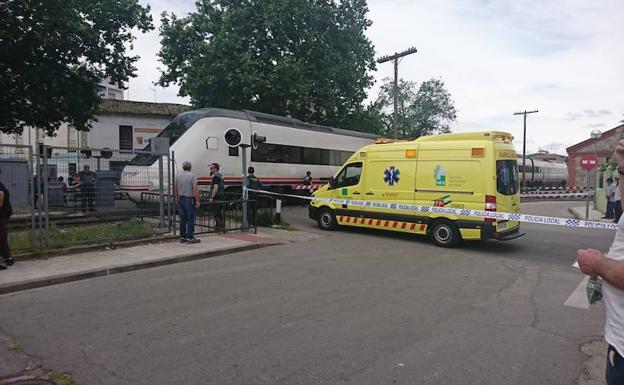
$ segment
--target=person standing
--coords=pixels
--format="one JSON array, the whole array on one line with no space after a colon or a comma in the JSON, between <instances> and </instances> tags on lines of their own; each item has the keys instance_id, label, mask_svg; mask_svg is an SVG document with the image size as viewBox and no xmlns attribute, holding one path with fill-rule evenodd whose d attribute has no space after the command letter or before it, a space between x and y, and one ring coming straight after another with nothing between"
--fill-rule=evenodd
<instances>
[{"instance_id":1,"label":"person standing","mask_svg":"<svg viewBox=\"0 0 624 385\"><path fill-rule=\"evenodd\" d=\"M248 192L248 199L249 201L247 207L247 215L249 222L250 226L256 226L256 209L258 205L257 199L257 194L254 192ZM247 189L251 189L258 190L263 188L263 186L259 179L255 175L255 168L250 166L248 169L248 174L244 180L244 185Z\"/></svg>"},{"instance_id":2,"label":"person standing","mask_svg":"<svg viewBox=\"0 0 624 385\"><path fill-rule=\"evenodd\" d=\"M6 269L6 266L12 266L14 263L14 259L11 254L8 239L8 228L9 220L12 214L12 208L10 202L10 195L8 189L0 181L0 253L4 259L5 264L0 264L0 270Z\"/></svg>"},{"instance_id":3,"label":"person standing","mask_svg":"<svg viewBox=\"0 0 624 385\"><path fill-rule=\"evenodd\" d=\"M218 163L212 163L210 166L210 174L212 177L211 189L210 198L210 202L212 202L212 210L215 223L215 230L224 230L223 212L222 203L219 201L223 201L225 196L224 193L224 181L221 173L220 172L220 167Z\"/></svg>"},{"instance_id":4,"label":"person standing","mask_svg":"<svg viewBox=\"0 0 624 385\"><path fill-rule=\"evenodd\" d=\"M577 251L577 261L582 272L593 277L600 276L603 280L602 289L606 315L605 329L604 336L608 344L606 370L605 374L608 385L624 384L624 320L621 315L624 314L624 221L620 220L613 242L607 254L603 255L600 251L591 249L581 249ZM618 173L624 176L624 140L620 140L616 147L615 156L618 166ZM620 195L624 187L620 184Z\"/></svg>"},{"instance_id":5,"label":"person standing","mask_svg":"<svg viewBox=\"0 0 624 385\"><path fill-rule=\"evenodd\" d=\"M199 192L197 182L197 176L191 170L192 166L189 161L184 161L182 167L183 171L176 178L176 184L175 195L176 203L180 216L180 243L197 243L201 241L194 237L194 227L196 211L200 206Z\"/></svg>"},{"instance_id":6,"label":"person standing","mask_svg":"<svg viewBox=\"0 0 624 385\"><path fill-rule=\"evenodd\" d=\"M303 184L306 185L312 185L312 178L311 171L306 171L306 174L303 180Z\"/></svg>"},{"instance_id":7,"label":"person standing","mask_svg":"<svg viewBox=\"0 0 624 385\"><path fill-rule=\"evenodd\" d=\"M96 174L90 170L90 165L84 165L83 170L78 173L78 177L80 181L79 185L81 190L82 211L85 212L87 211L87 205L89 211L95 211L94 203L95 195Z\"/></svg>"},{"instance_id":8,"label":"person standing","mask_svg":"<svg viewBox=\"0 0 624 385\"><path fill-rule=\"evenodd\" d=\"M607 205L605 215L602 219L614 219L615 213L615 193L617 188L613 182L613 178L609 177L606 181L607 181L607 186L605 189L605 196L607 200Z\"/></svg>"}]
</instances>

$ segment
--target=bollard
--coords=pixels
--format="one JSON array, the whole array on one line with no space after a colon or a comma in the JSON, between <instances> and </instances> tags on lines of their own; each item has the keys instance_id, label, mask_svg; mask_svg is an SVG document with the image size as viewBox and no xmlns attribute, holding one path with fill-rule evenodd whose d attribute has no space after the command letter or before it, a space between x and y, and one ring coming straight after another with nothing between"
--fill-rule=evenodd
<instances>
[{"instance_id":1,"label":"bollard","mask_svg":"<svg viewBox=\"0 0 624 385\"><path fill-rule=\"evenodd\" d=\"M275 220L276 224L281 224L281 203L282 203L281 199L276 199L276 211Z\"/></svg>"}]
</instances>

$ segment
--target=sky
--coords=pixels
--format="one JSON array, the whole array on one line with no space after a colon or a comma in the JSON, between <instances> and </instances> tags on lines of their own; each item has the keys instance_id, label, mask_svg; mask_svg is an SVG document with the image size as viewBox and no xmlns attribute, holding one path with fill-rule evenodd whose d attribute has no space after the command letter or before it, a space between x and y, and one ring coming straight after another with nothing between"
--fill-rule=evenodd
<instances>
[{"instance_id":1,"label":"sky","mask_svg":"<svg viewBox=\"0 0 624 385\"><path fill-rule=\"evenodd\" d=\"M624 118L624 51L621 44L624 40L624 7L621 0L544 0L540 1L516 0L368 0L369 18L373 24L366 33L375 47L377 57L399 52L413 46L419 51L403 59L399 65L399 77L419 83L432 78L442 79L453 98L457 112L457 119L452 126L452 132L498 130L512 133L517 150L522 152L523 116L514 116L514 112L539 110L527 117L527 154L541 149L565 155L565 148L589 138L592 130L606 131L619 125ZM156 30L146 34L138 34L132 53L142 57L136 64L138 76L130 81L126 97L131 100L188 103L190 99L177 96L177 87L160 88L153 85L159 76L158 63L160 12L165 11L181 16L196 9L193 0L139 0L144 4L150 4ZM394 76L392 63L379 64L374 76L377 83L369 91L369 99L375 99L382 79Z\"/></svg>"}]
</instances>

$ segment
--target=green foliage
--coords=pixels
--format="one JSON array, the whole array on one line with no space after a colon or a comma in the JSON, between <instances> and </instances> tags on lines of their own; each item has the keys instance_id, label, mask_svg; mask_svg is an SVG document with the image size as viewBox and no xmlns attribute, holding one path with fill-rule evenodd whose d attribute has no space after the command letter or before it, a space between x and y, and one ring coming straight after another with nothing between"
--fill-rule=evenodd
<instances>
[{"instance_id":1,"label":"green foliage","mask_svg":"<svg viewBox=\"0 0 624 385\"><path fill-rule=\"evenodd\" d=\"M358 128L364 131L369 130L364 119L368 110L361 105L373 81L370 72L375 69L373 45L363 33L372 23L365 17L368 11L365 0L249 0L245 1L225 0L198 0L197 11L184 18L178 18L173 14L163 13L161 30L162 44L159 56L166 69L162 71L159 83L163 87L175 82L180 85L180 96L190 96L193 106L250 109L278 115L290 115L305 121L347 128Z\"/></svg>"},{"instance_id":2,"label":"green foliage","mask_svg":"<svg viewBox=\"0 0 624 385\"><path fill-rule=\"evenodd\" d=\"M107 78L120 86L134 75L135 68L133 64L139 57L126 57L126 49L132 49L133 36L131 31L136 28L143 32L153 29L149 6L142 6L135 0L9 0L0 2L0 71L0 90L0 131L7 133L21 133L25 126L39 127L52 136L64 120L81 131L90 129L90 122L97 110L99 99L96 88L101 79Z\"/></svg>"},{"instance_id":3,"label":"green foliage","mask_svg":"<svg viewBox=\"0 0 624 385\"><path fill-rule=\"evenodd\" d=\"M450 93L445 89L444 82L439 79L431 79L422 83L419 87L415 82L407 81L400 79L398 89L398 105L399 137L413 139L422 136L450 132L450 125L456 118L456 111ZM384 111L382 116L384 134L389 136L393 135L394 85L393 79L385 78L376 104Z\"/></svg>"},{"instance_id":4,"label":"green foliage","mask_svg":"<svg viewBox=\"0 0 624 385\"><path fill-rule=\"evenodd\" d=\"M52 371L52 372L48 374L48 379L54 382L55 384L60 385L74 385L75 383L71 375L69 374L61 373L57 371Z\"/></svg>"}]
</instances>

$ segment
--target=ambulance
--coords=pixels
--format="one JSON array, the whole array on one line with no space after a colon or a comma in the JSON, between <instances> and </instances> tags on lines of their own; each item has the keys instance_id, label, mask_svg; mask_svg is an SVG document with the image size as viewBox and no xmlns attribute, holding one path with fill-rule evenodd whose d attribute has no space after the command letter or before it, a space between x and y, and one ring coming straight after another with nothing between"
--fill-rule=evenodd
<instances>
[{"instance_id":1,"label":"ambulance","mask_svg":"<svg viewBox=\"0 0 624 385\"><path fill-rule=\"evenodd\" d=\"M374 144L363 147L353 154L327 184L314 193L314 198L309 207L309 217L317 221L321 229L332 230L340 226L353 226L425 235L438 246L451 247L463 240L481 240L485 239L512 240L525 234L520 231L519 222L486 218L461 216L439 210L426 212L400 210L408 205L415 205L512 213L519 213L520 200L516 153L512 144L512 137L509 133L493 132L457 133L421 137L413 141L397 141L379 140Z\"/></svg>"}]
</instances>

